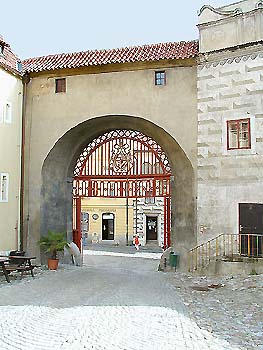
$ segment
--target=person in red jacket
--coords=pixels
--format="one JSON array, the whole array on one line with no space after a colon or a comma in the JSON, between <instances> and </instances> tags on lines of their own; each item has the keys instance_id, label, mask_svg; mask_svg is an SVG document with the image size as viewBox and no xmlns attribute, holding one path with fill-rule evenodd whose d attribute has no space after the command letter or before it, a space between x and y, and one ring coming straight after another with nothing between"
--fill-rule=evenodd
<instances>
[{"instance_id":1,"label":"person in red jacket","mask_svg":"<svg viewBox=\"0 0 263 350\"><path fill-rule=\"evenodd\" d=\"M134 237L134 244L137 251L139 250L140 243L139 238L137 235Z\"/></svg>"}]
</instances>

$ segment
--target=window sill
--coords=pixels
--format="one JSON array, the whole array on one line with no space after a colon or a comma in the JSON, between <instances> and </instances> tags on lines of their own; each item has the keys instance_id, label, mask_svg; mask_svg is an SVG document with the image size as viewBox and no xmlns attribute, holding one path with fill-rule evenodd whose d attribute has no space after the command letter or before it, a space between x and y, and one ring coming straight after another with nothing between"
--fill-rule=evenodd
<instances>
[{"instance_id":1,"label":"window sill","mask_svg":"<svg viewBox=\"0 0 263 350\"><path fill-rule=\"evenodd\" d=\"M224 155L229 156L241 156L254 155L256 154L256 150L251 148L252 149L234 149L226 150L224 151Z\"/></svg>"}]
</instances>

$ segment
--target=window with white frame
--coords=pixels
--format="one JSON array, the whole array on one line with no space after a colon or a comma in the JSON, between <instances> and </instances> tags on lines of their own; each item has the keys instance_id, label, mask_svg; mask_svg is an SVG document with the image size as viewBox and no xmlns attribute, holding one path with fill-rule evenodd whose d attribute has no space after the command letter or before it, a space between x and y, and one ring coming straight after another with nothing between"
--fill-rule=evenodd
<instances>
[{"instance_id":1,"label":"window with white frame","mask_svg":"<svg viewBox=\"0 0 263 350\"><path fill-rule=\"evenodd\" d=\"M227 123L227 148L228 150L239 149L250 149L251 147L251 133L250 122L250 118L245 118L247 119L228 120Z\"/></svg>"},{"instance_id":2,"label":"window with white frame","mask_svg":"<svg viewBox=\"0 0 263 350\"><path fill-rule=\"evenodd\" d=\"M2 119L4 119L4 123L10 124L12 121L12 104L10 102L6 102L3 109L4 118Z\"/></svg>"},{"instance_id":3,"label":"window with white frame","mask_svg":"<svg viewBox=\"0 0 263 350\"><path fill-rule=\"evenodd\" d=\"M0 173L0 202L8 202L8 196L9 178L9 174L7 173Z\"/></svg>"}]
</instances>

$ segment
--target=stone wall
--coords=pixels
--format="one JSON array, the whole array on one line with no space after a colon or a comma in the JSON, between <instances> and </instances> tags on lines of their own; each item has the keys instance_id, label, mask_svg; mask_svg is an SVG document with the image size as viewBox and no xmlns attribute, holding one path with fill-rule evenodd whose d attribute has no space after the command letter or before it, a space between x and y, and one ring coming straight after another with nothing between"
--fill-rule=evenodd
<instances>
[{"instance_id":1,"label":"stone wall","mask_svg":"<svg viewBox=\"0 0 263 350\"><path fill-rule=\"evenodd\" d=\"M250 45L245 49L238 49L234 51L225 51L204 56L200 56L200 63L198 69L198 201L198 238L199 242L207 240L221 233L239 233L238 203L263 203L263 188L262 184L263 176L262 166L263 162L263 118L262 97L263 89L263 45ZM227 150L227 120L239 119L250 118L251 124L251 149L235 150Z\"/></svg>"}]
</instances>

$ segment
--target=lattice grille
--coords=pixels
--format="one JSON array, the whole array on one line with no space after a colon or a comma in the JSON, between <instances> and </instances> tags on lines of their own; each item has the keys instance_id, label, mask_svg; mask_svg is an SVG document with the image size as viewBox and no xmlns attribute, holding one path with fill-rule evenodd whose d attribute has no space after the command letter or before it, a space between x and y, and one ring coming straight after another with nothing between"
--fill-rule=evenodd
<instances>
[{"instance_id":1,"label":"lattice grille","mask_svg":"<svg viewBox=\"0 0 263 350\"><path fill-rule=\"evenodd\" d=\"M88 144L83 151L77 161L74 173L74 177L83 176L121 176L160 175L169 175L171 171L168 159L162 149L155 140L137 131L127 130L114 130L100 136Z\"/></svg>"}]
</instances>

